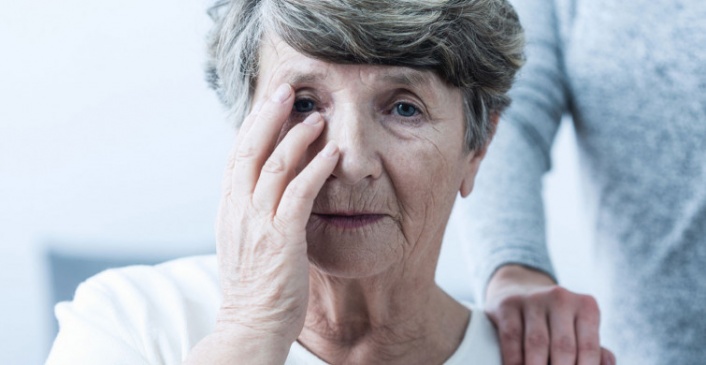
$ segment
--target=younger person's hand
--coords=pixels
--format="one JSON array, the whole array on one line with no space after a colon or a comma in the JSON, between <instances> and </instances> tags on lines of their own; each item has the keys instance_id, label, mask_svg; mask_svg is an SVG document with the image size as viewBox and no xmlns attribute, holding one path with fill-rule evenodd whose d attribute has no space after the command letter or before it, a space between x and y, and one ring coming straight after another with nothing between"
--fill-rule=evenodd
<instances>
[{"instance_id":1,"label":"younger person's hand","mask_svg":"<svg viewBox=\"0 0 706 365\"><path fill-rule=\"evenodd\" d=\"M612 365L616 363L614 355L608 350L601 347L599 336L600 312L594 297L573 293L558 285L545 274L516 265L508 265L499 269L489 283L486 296L485 309L490 319L495 323L500 339L503 365Z\"/></svg>"}]
</instances>

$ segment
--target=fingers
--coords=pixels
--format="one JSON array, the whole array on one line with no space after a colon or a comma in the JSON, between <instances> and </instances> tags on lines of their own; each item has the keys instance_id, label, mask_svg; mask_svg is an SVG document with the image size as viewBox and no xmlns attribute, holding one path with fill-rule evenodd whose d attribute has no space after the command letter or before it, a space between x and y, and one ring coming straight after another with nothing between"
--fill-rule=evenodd
<instances>
[{"instance_id":1,"label":"fingers","mask_svg":"<svg viewBox=\"0 0 706 365\"><path fill-rule=\"evenodd\" d=\"M529 306L525 311L525 335L524 340L525 364L530 365L547 365L549 358L549 352L550 336L547 324L547 315L543 307L537 306Z\"/></svg>"},{"instance_id":2,"label":"fingers","mask_svg":"<svg viewBox=\"0 0 706 365\"><path fill-rule=\"evenodd\" d=\"M572 365L576 363L576 353L577 347L574 326L575 313L564 307L557 307L554 311L550 311L549 316L549 322L551 339L550 350L550 357L553 364L561 365L566 364Z\"/></svg>"},{"instance_id":3,"label":"fingers","mask_svg":"<svg viewBox=\"0 0 706 365\"><path fill-rule=\"evenodd\" d=\"M245 136L259 116L259 113L266 101L260 100L254 105L242 124L238 127L238 131L236 139L236 147L240 144L241 139Z\"/></svg>"},{"instance_id":4,"label":"fingers","mask_svg":"<svg viewBox=\"0 0 706 365\"><path fill-rule=\"evenodd\" d=\"M497 326L504 365L524 364L581 365L612 365L616 359L610 351L601 348L599 335L600 313L597 303L591 296L573 293L559 286L554 285L544 286L525 286L518 285L506 287L495 293L499 296L488 302L488 316Z\"/></svg>"},{"instance_id":5,"label":"fingers","mask_svg":"<svg viewBox=\"0 0 706 365\"><path fill-rule=\"evenodd\" d=\"M578 365L591 365L600 364L601 360L601 351L599 335L600 313L596 302L591 296L580 296L578 310L576 317L576 332L578 351Z\"/></svg>"},{"instance_id":6,"label":"fingers","mask_svg":"<svg viewBox=\"0 0 706 365\"><path fill-rule=\"evenodd\" d=\"M288 118L291 111L293 100L291 86L283 83L268 100L264 102L259 111L248 117L239 135L233 162L231 194L239 196L252 194L260 174L261 169L265 161L272 152L283 124Z\"/></svg>"},{"instance_id":7,"label":"fingers","mask_svg":"<svg viewBox=\"0 0 706 365\"><path fill-rule=\"evenodd\" d=\"M294 176L297 165L303 156L308 146L316 140L323 130L323 121L320 114L316 113L309 116L301 123L293 127L282 140L262 167L261 173L253 194L253 201L257 207L265 211L274 212L287 185Z\"/></svg>"},{"instance_id":8,"label":"fingers","mask_svg":"<svg viewBox=\"0 0 706 365\"><path fill-rule=\"evenodd\" d=\"M524 364L523 357L523 347L524 329L521 307L507 302L499 310L496 316L489 312L489 315L496 324L498 331L503 365L519 365Z\"/></svg>"},{"instance_id":9,"label":"fingers","mask_svg":"<svg viewBox=\"0 0 706 365\"><path fill-rule=\"evenodd\" d=\"M257 119L258 113L264 103L263 101L258 101L252 108L249 114L237 129L235 135L235 141L228 154L228 159L222 183L222 188L224 193L223 196L227 196L230 194L232 187L232 179L236 158L236 153L240 146L240 142L245 136L255 120Z\"/></svg>"},{"instance_id":10,"label":"fingers","mask_svg":"<svg viewBox=\"0 0 706 365\"><path fill-rule=\"evenodd\" d=\"M291 227L295 229L305 229L307 223L312 210L313 202L325 182L333 171L338 161L339 155L339 150L334 142L329 142L325 147L289 184L285 190L276 213L275 219L287 223L286 227Z\"/></svg>"}]
</instances>

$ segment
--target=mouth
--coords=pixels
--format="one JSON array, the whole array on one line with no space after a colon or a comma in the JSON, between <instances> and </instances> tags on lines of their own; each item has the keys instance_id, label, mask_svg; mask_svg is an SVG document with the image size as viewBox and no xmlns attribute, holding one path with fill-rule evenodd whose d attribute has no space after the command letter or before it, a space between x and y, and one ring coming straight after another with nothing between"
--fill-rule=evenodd
<instances>
[{"instance_id":1,"label":"mouth","mask_svg":"<svg viewBox=\"0 0 706 365\"><path fill-rule=\"evenodd\" d=\"M385 214L360 213L334 213L330 214L312 213L313 216L330 225L341 228L348 229L353 229L371 225L379 221L385 217Z\"/></svg>"}]
</instances>

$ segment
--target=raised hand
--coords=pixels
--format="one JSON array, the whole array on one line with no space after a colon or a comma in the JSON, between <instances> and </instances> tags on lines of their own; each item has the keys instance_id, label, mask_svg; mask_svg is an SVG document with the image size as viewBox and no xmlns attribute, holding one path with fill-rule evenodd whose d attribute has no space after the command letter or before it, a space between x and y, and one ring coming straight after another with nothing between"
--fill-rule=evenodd
<instances>
[{"instance_id":1,"label":"raised hand","mask_svg":"<svg viewBox=\"0 0 706 365\"><path fill-rule=\"evenodd\" d=\"M215 334L205 341L198 353L203 354L196 363L225 360L242 360L243 351L252 357L258 354L246 350L260 347L274 359L283 360L276 352L286 351L302 330L308 302L308 268L306 229L314 199L333 170L339 158L338 148L331 142L300 171L296 170L307 149L321 134L324 128L323 118L317 113L312 114L302 122L296 125L277 143L281 130L289 118L294 99L291 87L285 83L279 87L268 100L258 102L242 125L238 134L235 148L229 160L224 180L224 189L217 224L217 251L222 299ZM244 351L226 349L227 345L240 347ZM213 357L220 350L225 351L221 357ZM254 358L248 357L249 363L258 363Z\"/></svg>"}]
</instances>

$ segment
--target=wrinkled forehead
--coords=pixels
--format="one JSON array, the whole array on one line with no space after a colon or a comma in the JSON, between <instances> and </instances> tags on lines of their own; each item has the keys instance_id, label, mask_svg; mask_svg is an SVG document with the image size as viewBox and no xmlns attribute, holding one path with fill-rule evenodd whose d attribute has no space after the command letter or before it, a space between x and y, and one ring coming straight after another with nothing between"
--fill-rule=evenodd
<instances>
[{"instance_id":1,"label":"wrinkled forehead","mask_svg":"<svg viewBox=\"0 0 706 365\"><path fill-rule=\"evenodd\" d=\"M257 84L257 89L261 90L270 89L286 82L291 85L304 84L331 84L343 81L355 81L374 89L384 85L397 85L417 89L423 89L434 96L441 98L445 92L452 92L458 88L446 84L437 74L430 70L422 70L399 66L348 64L337 64L315 59L299 52L278 37L264 37L259 54L259 68Z\"/></svg>"}]
</instances>

